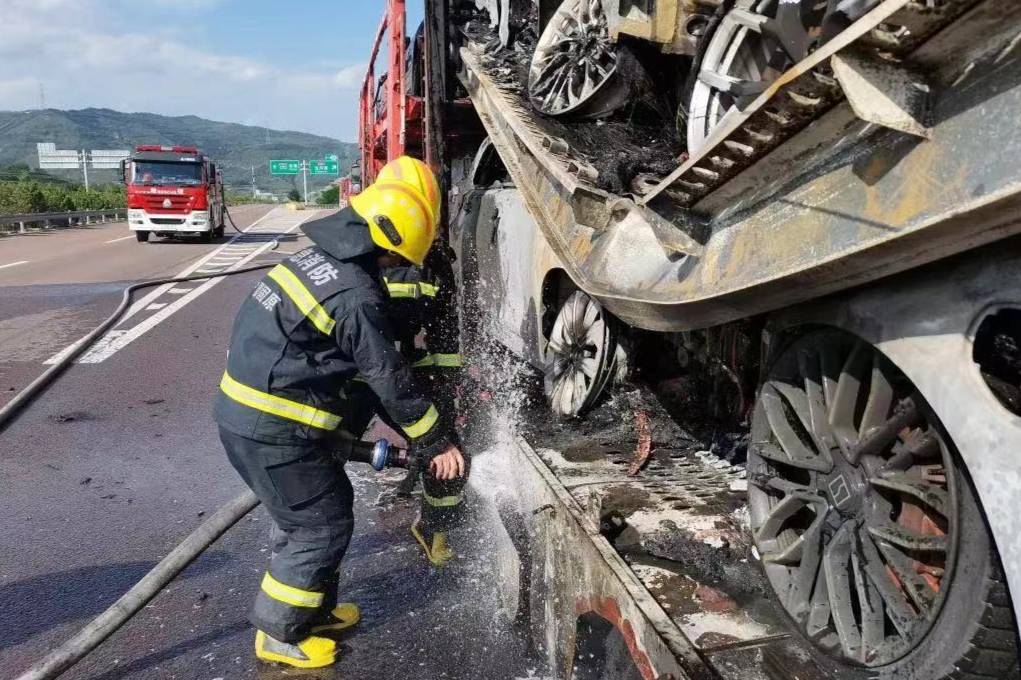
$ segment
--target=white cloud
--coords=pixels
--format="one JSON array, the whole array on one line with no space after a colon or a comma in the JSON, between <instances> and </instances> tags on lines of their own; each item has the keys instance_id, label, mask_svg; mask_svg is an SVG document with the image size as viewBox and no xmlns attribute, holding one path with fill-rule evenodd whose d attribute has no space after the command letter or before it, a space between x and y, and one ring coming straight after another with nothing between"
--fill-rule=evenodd
<instances>
[{"instance_id":1,"label":"white cloud","mask_svg":"<svg viewBox=\"0 0 1021 680\"><path fill-rule=\"evenodd\" d=\"M367 71L367 64L358 64L343 68L336 72L334 76L334 81L339 88L346 89L360 89Z\"/></svg>"},{"instance_id":2,"label":"white cloud","mask_svg":"<svg viewBox=\"0 0 1021 680\"><path fill-rule=\"evenodd\" d=\"M39 84L44 85L47 106L62 108L102 107L178 115L192 114L213 119L245 122L277 128L302 130L350 139L355 138L356 98L366 66L358 64L339 67L320 64L299 70L289 70L241 56L217 53L185 43L169 34L110 30L110 23L94 0L0 0L0 72L0 107L7 109L30 109L39 106ZM218 0L187 0L194 5L208 5Z\"/></svg>"}]
</instances>

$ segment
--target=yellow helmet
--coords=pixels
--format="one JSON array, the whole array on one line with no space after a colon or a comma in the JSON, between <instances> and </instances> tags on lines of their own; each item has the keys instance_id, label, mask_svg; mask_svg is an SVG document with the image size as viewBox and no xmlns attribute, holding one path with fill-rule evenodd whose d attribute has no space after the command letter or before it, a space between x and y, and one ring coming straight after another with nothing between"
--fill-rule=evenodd
<instances>
[{"instance_id":1,"label":"yellow helmet","mask_svg":"<svg viewBox=\"0 0 1021 680\"><path fill-rule=\"evenodd\" d=\"M368 223L372 240L380 247L397 253L417 265L421 265L436 236L440 213L440 189L435 175L425 163L403 155L384 166L373 184L357 195L350 198L351 207Z\"/></svg>"}]
</instances>

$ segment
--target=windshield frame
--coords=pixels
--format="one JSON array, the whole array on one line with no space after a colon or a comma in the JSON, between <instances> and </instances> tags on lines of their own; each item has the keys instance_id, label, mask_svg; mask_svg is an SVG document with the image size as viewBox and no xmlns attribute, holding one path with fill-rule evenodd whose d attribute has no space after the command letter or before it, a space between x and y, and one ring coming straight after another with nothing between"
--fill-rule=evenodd
<instances>
[{"instance_id":1,"label":"windshield frame","mask_svg":"<svg viewBox=\"0 0 1021 680\"><path fill-rule=\"evenodd\" d=\"M181 161L177 160L169 161L141 159L143 160L131 160L131 179L130 184L134 186L184 186L189 187L202 186L206 181L205 163L198 161ZM192 166L198 168L197 177L188 177L177 174L167 166ZM138 174L140 165L144 171L150 171L154 177L152 181L142 181ZM167 172L159 173L164 168Z\"/></svg>"}]
</instances>

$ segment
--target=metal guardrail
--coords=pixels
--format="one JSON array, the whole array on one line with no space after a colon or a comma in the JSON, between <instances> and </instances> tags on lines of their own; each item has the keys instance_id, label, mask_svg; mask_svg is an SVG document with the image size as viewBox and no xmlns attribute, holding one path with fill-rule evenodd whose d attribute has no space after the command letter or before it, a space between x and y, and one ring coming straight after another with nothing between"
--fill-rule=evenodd
<instances>
[{"instance_id":1,"label":"metal guardrail","mask_svg":"<svg viewBox=\"0 0 1021 680\"><path fill-rule=\"evenodd\" d=\"M44 228L58 227L85 226L92 224L123 220L127 219L127 208L114 208L112 209L80 211L55 212L0 215L0 231L13 231L13 227L17 226L19 233L25 233L28 226L40 225Z\"/></svg>"}]
</instances>

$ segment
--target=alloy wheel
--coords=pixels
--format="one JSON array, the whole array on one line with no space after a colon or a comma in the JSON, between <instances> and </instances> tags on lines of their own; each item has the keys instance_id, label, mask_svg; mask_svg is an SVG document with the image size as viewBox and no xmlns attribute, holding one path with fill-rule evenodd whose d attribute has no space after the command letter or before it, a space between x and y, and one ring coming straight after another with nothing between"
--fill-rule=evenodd
<instances>
[{"instance_id":1,"label":"alloy wheel","mask_svg":"<svg viewBox=\"0 0 1021 680\"><path fill-rule=\"evenodd\" d=\"M796 2L781 0L738 0L734 8L724 16L712 37L699 66L699 71L685 115L679 121L687 130L678 130L682 135L686 134L689 153L696 153L729 111L747 106L788 68L806 57L816 42L830 3L826 0L803 0Z\"/></svg>"},{"instance_id":2,"label":"alloy wheel","mask_svg":"<svg viewBox=\"0 0 1021 680\"><path fill-rule=\"evenodd\" d=\"M629 91L617 77L619 57L616 44L611 41L601 0L565 0L550 20L539 39L531 62L528 85L530 100L539 112L549 115L601 116L609 113L626 103Z\"/></svg>"},{"instance_id":3,"label":"alloy wheel","mask_svg":"<svg viewBox=\"0 0 1021 680\"><path fill-rule=\"evenodd\" d=\"M616 362L617 343L614 332L599 302L580 291L575 291L564 303L555 321L547 347L547 360L544 378L544 390L553 411L563 416L577 416L592 406L612 376Z\"/></svg>"},{"instance_id":4,"label":"alloy wheel","mask_svg":"<svg viewBox=\"0 0 1021 680\"><path fill-rule=\"evenodd\" d=\"M907 378L875 348L847 334L824 330L802 337L779 356L760 392L755 411L749 458L749 501L753 537L767 575L781 603L806 637L832 656L871 668L897 661L916 647L933 626L954 573L958 539L958 481L950 443L935 416Z\"/></svg>"}]
</instances>

